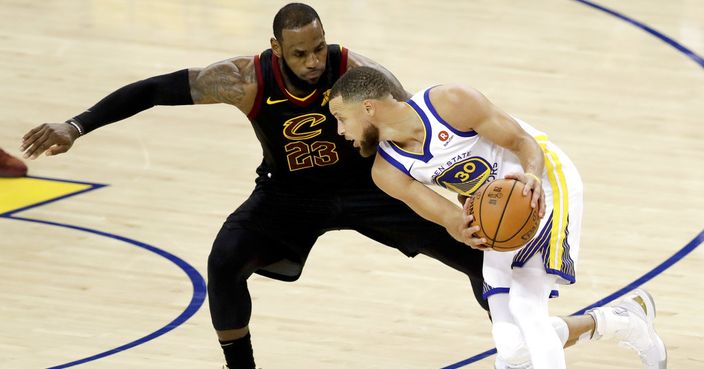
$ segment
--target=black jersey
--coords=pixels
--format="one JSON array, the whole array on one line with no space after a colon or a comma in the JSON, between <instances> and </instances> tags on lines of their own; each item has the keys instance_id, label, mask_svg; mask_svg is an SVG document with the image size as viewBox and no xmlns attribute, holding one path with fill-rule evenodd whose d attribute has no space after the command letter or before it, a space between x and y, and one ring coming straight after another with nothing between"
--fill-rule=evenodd
<instances>
[{"instance_id":1,"label":"black jersey","mask_svg":"<svg viewBox=\"0 0 704 369\"><path fill-rule=\"evenodd\" d=\"M297 97L287 91L277 59L270 48L254 58L258 87L257 96L252 110L248 116L262 146L264 159L257 170L258 175L271 177L274 181L296 186L323 187L331 189L352 187L371 184L371 168L374 158L363 158L353 144L337 134L337 121L328 109L328 100L330 89L337 80L347 69L347 50L339 45L328 45L326 68L316 89L309 96Z\"/></svg>"}]
</instances>

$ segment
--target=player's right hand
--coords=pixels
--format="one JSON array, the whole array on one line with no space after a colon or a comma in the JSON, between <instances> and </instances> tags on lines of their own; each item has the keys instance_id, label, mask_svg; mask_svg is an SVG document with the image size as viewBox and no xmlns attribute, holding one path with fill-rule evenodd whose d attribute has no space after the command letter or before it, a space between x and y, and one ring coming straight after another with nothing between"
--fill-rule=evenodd
<instances>
[{"instance_id":1,"label":"player's right hand","mask_svg":"<svg viewBox=\"0 0 704 369\"><path fill-rule=\"evenodd\" d=\"M474 220L473 215L468 213L468 204L463 209L463 227L461 230L461 241L472 248L484 251L491 250L491 247L486 244L487 240L484 238L480 238L476 237L476 233L482 228L477 224L472 224Z\"/></svg>"},{"instance_id":2,"label":"player's right hand","mask_svg":"<svg viewBox=\"0 0 704 369\"><path fill-rule=\"evenodd\" d=\"M471 215L465 215L466 228L462 229L462 242L472 248L475 249L484 251L491 250L491 246L487 246L485 238L477 238L476 233L481 229L478 224L472 225L472 223L474 220L474 216L470 214Z\"/></svg>"},{"instance_id":3,"label":"player's right hand","mask_svg":"<svg viewBox=\"0 0 704 369\"><path fill-rule=\"evenodd\" d=\"M47 156L59 154L68 151L72 146L74 142L80 135L78 131L72 125L65 123L44 123L34 128L24 135L20 149L24 154L24 158L35 159L45 152Z\"/></svg>"}]
</instances>

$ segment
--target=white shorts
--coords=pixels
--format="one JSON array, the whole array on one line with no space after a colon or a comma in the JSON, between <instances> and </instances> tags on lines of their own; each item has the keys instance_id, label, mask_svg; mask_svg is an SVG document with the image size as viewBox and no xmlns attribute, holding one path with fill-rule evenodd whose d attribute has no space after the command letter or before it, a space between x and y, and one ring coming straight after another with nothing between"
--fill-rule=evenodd
<instances>
[{"instance_id":1,"label":"white shorts","mask_svg":"<svg viewBox=\"0 0 704 369\"><path fill-rule=\"evenodd\" d=\"M545 171L542 178L546 209L545 215L541 220L539 230L531 241L520 249L509 252L485 251L483 266L484 288L484 297L499 293L506 293L510 290L512 278L512 268L521 267L532 257L541 257L547 273L559 276L558 284L575 284L576 266L578 258L582 216L583 198L583 185L580 175L571 160L554 144L536 137L545 154ZM557 284L550 296L557 296Z\"/></svg>"}]
</instances>

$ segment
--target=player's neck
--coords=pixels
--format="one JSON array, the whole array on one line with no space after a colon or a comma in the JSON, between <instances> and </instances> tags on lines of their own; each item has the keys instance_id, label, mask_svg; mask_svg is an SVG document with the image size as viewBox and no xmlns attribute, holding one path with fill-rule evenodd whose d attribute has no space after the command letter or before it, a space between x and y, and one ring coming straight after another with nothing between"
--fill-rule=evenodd
<instances>
[{"instance_id":1,"label":"player's neck","mask_svg":"<svg viewBox=\"0 0 704 369\"><path fill-rule=\"evenodd\" d=\"M394 100L385 102L386 105L383 110L379 111L381 114L377 117L380 140L392 141L402 147L413 146L419 143L422 145L425 139L425 131L423 123L413 108L406 103Z\"/></svg>"}]
</instances>

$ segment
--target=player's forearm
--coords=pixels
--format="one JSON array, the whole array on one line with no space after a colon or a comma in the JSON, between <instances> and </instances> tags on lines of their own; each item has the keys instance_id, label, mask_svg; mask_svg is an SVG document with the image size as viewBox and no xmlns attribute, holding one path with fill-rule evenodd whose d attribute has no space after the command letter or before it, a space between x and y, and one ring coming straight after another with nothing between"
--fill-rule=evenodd
<instances>
[{"instance_id":1,"label":"player's forearm","mask_svg":"<svg viewBox=\"0 0 704 369\"><path fill-rule=\"evenodd\" d=\"M523 168L526 173L531 173L539 177L542 175L544 168L544 156L539 144L531 137L527 135L521 138L519 143L514 151L521 162Z\"/></svg>"},{"instance_id":2,"label":"player's forearm","mask_svg":"<svg viewBox=\"0 0 704 369\"><path fill-rule=\"evenodd\" d=\"M85 134L102 126L122 120L157 105L188 105L193 104L190 92L188 70L184 69L173 73L153 77L127 85L115 91L101 100L91 108L71 119L77 123Z\"/></svg>"},{"instance_id":3,"label":"player's forearm","mask_svg":"<svg viewBox=\"0 0 704 369\"><path fill-rule=\"evenodd\" d=\"M441 226L445 227L448 231L453 230L458 227L462 217L462 213L461 208L421 183L415 181L412 186L406 191L402 200L419 215L424 218Z\"/></svg>"}]
</instances>

